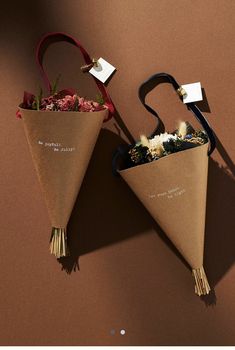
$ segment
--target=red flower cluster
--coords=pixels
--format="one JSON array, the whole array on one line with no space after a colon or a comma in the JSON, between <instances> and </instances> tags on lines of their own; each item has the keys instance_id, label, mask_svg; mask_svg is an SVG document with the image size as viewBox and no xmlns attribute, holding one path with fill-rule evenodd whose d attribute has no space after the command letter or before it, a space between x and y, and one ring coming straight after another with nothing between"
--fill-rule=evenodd
<instances>
[{"instance_id":1,"label":"red flower cluster","mask_svg":"<svg viewBox=\"0 0 235 350\"><path fill-rule=\"evenodd\" d=\"M66 89L58 92L48 97L37 97L31 93L25 92L23 102L20 107L27 109L39 110L44 111L70 111L87 112L91 112L103 110L108 108L102 100L98 102L86 99L77 95L74 90L70 89ZM20 117L20 114L17 110L17 116Z\"/></svg>"},{"instance_id":2,"label":"red flower cluster","mask_svg":"<svg viewBox=\"0 0 235 350\"><path fill-rule=\"evenodd\" d=\"M106 106L94 101L88 100L75 94L73 95L66 95L61 98L57 98L60 97L56 95L47 97L46 98L42 98L40 106L40 110L53 111L70 111L89 112L98 111L102 110L106 108Z\"/></svg>"}]
</instances>

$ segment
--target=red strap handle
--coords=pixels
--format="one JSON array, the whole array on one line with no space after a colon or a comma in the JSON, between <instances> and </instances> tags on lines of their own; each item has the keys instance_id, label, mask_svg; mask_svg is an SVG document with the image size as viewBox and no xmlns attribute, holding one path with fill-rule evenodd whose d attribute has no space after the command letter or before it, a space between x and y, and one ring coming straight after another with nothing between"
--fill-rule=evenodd
<instances>
[{"instance_id":1,"label":"red strap handle","mask_svg":"<svg viewBox=\"0 0 235 350\"><path fill-rule=\"evenodd\" d=\"M51 93L52 87L48 77L43 67L43 57L46 50L51 43L59 41L65 41L70 43L74 45L79 48L85 60L86 64L91 64L92 61L89 55L80 42L75 39L69 35L61 32L51 32L53 33L48 33L43 36L39 42L36 49L36 61L38 65L48 92ZM110 112L108 118L103 121L108 121L112 116L115 109L111 99L103 83L94 77L93 77L97 86L101 93L105 101L105 104L108 108Z\"/></svg>"}]
</instances>

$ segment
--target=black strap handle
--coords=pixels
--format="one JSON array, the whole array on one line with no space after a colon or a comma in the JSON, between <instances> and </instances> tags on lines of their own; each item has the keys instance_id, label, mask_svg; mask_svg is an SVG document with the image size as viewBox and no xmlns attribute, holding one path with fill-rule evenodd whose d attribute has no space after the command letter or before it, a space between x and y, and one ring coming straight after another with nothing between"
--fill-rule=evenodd
<instances>
[{"instance_id":1,"label":"black strap handle","mask_svg":"<svg viewBox=\"0 0 235 350\"><path fill-rule=\"evenodd\" d=\"M179 90L180 86L177 82L174 77L167 73L157 73L152 76L145 81L139 88L139 93L138 91L139 98L141 102L148 111L156 117L157 117L161 128L162 122L158 115L156 111L146 104L145 99L147 94L151 91L158 85L161 83L168 83L172 84L175 90ZM195 116L200 123L207 134L210 141L210 147L208 151L208 155L211 155L215 148L216 144L214 133L206 119L203 115L198 107L193 103L186 103L187 108L194 113Z\"/></svg>"},{"instance_id":2,"label":"black strap handle","mask_svg":"<svg viewBox=\"0 0 235 350\"><path fill-rule=\"evenodd\" d=\"M159 117L156 111L145 102L146 95L151 91L158 85L161 83L168 83L172 84L175 90L179 90L180 86L177 82L174 77L167 73L157 73L149 78L143 83L141 85L138 92L139 98L141 102L147 110L157 118L159 124L157 130L164 132L165 128L163 122ZM200 123L207 134L210 141L210 147L208 151L208 155L211 155L214 150L216 146L216 140L213 131L210 126L206 119L203 115L198 107L193 103L187 103L186 105L188 109L192 111L197 119ZM113 174L117 176L119 175L118 170L118 161L120 158L124 159L127 151L132 145L120 145L113 155L112 164L112 168Z\"/></svg>"}]
</instances>

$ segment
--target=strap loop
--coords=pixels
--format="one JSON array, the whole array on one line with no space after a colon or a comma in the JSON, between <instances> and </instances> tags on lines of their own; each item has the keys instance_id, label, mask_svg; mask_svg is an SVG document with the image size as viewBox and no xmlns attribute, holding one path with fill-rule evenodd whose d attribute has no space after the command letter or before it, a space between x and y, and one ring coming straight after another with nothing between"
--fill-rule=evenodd
<instances>
[{"instance_id":1,"label":"strap loop","mask_svg":"<svg viewBox=\"0 0 235 350\"><path fill-rule=\"evenodd\" d=\"M83 56L86 65L94 65L93 61L85 49L79 41L75 39L71 36L61 32L51 32L53 33L48 33L42 37L37 46L36 51L36 61L38 65L44 81L46 87L49 93L53 90L49 79L43 67L43 57L46 50L51 43L56 42L65 41L74 45L79 48ZM108 118L103 121L108 121L112 116L115 109L111 99L108 93L104 84L94 77L93 77L97 86L101 93L110 112Z\"/></svg>"},{"instance_id":2,"label":"strap loop","mask_svg":"<svg viewBox=\"0 0 235 350\"><path fill-rule=\"evenodd\" d=\"M156 117L157 117L159 122L162 127L162 122L159 117L156 111L152 109L149 105L146 104L145 99L147 94L151 91L158 85L161 83L168 83L172 84L174 88L181 97L184 93L181 86L177 82L174 77L167 73L159 73L152 76L143 83L139 88L139 93L138 91L139 98L141 102L148 111ZM208 122L198 107L193 103L187 103L186 105L189 110L193 112L195 116L207 134L210 141L210 147L208 151L208 155L211 155L215 148L216 142L214 134Z\"/></svg>"}]
</instances>

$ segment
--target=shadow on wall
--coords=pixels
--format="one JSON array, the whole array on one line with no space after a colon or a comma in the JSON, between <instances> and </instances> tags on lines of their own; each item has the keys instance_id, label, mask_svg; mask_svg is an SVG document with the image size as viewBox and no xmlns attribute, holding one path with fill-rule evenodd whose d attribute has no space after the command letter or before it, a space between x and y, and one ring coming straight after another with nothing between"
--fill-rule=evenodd
<instances>
[{"instance_id":1,"label":"shadow on wall","mask_svg":"<svg viewBox=\"0 0 235 350\"><path fill-rule=\"evenodd\" d=\"M68 226L68 242L70 249L70 256L59 259L63 269L70 273L77 268L79 268L78 261L80 255L84 254L131 237L140 234L151 228L151 219L148 213L144 210L142 205L121 178L113 177L111 165L113 152L123 140L117 135L108 130L102 129L94 151L76 203Z\"/></svg>"},{"instance_id":2,"label":"shadow on wall","mask_svg":"<svg viewBox=\"0 0 235 350\"><path fill-rule=\"evenodd\" d=\"M147 212L144 207L121 178L117 179L113 176L111 166L113 152L123 141L120 136L120 132L116 135L110 131L103 129L97 143L76 204L74 208L68 228L69 244L71 251L69 257L59 259L63 269L70 273L74 270L79 269L79 256L84 254L142 233L153 227L161 238L186 266L190 268L186 262L168 238ZM209 164L207 210L204 263L212 291L208 296L202 298L206 305L212 305L216 304L215 286L231 267L235 259L234 251L235 241L235 228L233 216L233 206L235 201L234 172L234 165L217 136L217 149L229 168L222 167L210 157ZM134 139L117 112L115 119L118 125L114 124L118 129L119 127L132 144ZM154 133L162 132L165 128L164 123L154 110L154 114L158 121L158 125Z\"/></svg>"},{"instance_id":3,"label":"shadow on wall","mask_svg":"<svg viewBox=\"0 0 235 350\"><path fill-rule=\"evenodd\" d=\"M220 167L218 163L210 159L209 168L207 210L207 214L205 242L205 267L212 287L214 287L232 266L235 260L234 248L235 246L235 225L234 214L235 192L234 176L230 174L226 168Z\"/></svg>"},{"instance_id":4,"label":"shadow on wall","mask_svg":"<svg viewBox=\"0 0 235 350\"><path fill-rule=\"evenodd\" d=\"M63 269L70 273L74 270L79 269L79 256L108 245L113 244L136 235L141 234L153 227L159 235L169 247L188 268L190 268L162 230L154 221L140 202L122 179L113 176L111 166L112 153L123 141L120 137L107 130L102 129L78 198L72 214L68 229L69 233L69 244L72 254L68 257L59 259ZM216 304L216 298L214 287L232 266L234 262L235 230L233 207L235 200L235 194L234 179L227 169L222 167L212 159L209 159L209 166L207 212L207 218L205 240L205 253L204 264L212 289L211 295L201 298L207 305ZM219 142L219 151L223 150ZM221 155L226 159L226 154Z\"/></svg>"},{"instance_id":5,"label":"shadow on wall","mask_svg":"<svg viewBox=\"0 0 235 350\"><path fill-rule=\"evenodd\" d=\"M51 20L50 16L46 13L44 8L42 2L38 1L32 1L26 0L12 3L11 1L5 1L1 3L0 23L1 29L1 45L5 41L9 47L13 47L18 44L22 51L26 49L25 43L31 38L34 40L36 34L41 33L42 27L45 28Z\"/></svg>"},{"instance_id":6,"label":"shadow on wall","mask_svg":"<svg viewBox=\"0 0 235 350\"><path fill-rule=\"evenodd\" d=\"M70 273L79 269L79 257L82 255L143 233L149 229L154 228L169 247L181 260L189 269L189 267L183 258L171 242L124 181L121 177L114 177L111 166L113 151L119 146L122 139L108 130L102 129L95 148L78 197L72 213L68 227L68 242L70 249L70 256L58 260L66 272Z\"/></svg>"}]
</instances>

